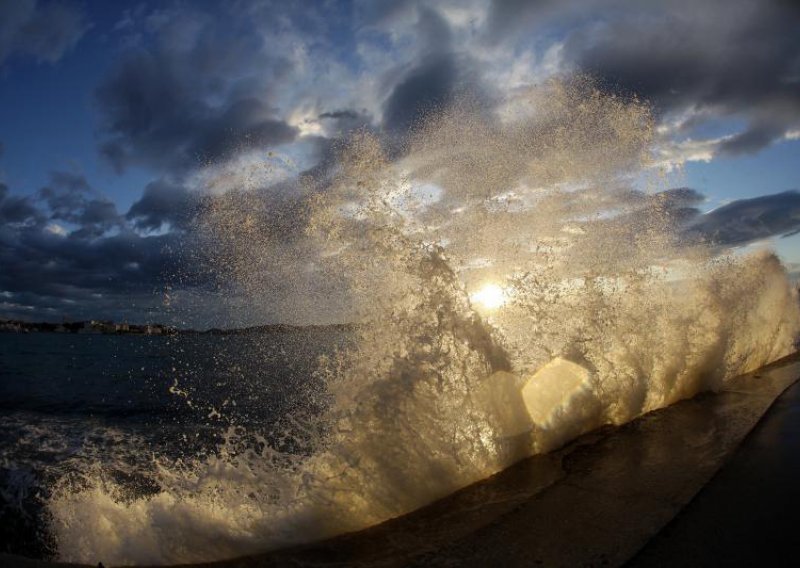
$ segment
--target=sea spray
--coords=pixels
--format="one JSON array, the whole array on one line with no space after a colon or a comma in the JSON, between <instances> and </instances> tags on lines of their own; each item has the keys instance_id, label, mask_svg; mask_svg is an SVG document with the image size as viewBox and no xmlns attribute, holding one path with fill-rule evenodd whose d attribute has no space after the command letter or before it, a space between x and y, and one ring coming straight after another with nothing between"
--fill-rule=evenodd
<instances>
[{"instance_id":1,"label":"sea spray","mask_svg":"<svg viewBox=\"0 0 800 568\"><path fill-rule=\"evenodd\" d=\"M653 130L650 109L642 102L603 93L581 77L518 92L489 107L464 99L419 123L405 141L388 140L367 131L357 133L341 148L337 165L319 179L300 180L304 191L275 225L263 226L255 212L266 207L253 192L234 190L212 199L199 221L211 266L223 282L255 305L271 301L276 277L303 302L333 289L357 325L351 345L322 360L315 376L322 383L314 412L302 408L285 418L284 436L296 442L276 445L275 437L232 426L214 455L175 461L154 454L148 472L154 490L136 493L103 473L103 464L59 482L48 505L60 559L114 564L190 562L241 555L357 529L403 514L504 468L527 455L549 450L600 424L618 424L703 390L716 388L729 377L757 368L789 352L800 328L797 299L778 260L768 252L749 255L719 251L684 228L697 195L688 189L634 189L639 183L659 184L652 171ZM473 300L487 284L502 289L503 300L490 309Z\"/></svg>"}]
</instances>

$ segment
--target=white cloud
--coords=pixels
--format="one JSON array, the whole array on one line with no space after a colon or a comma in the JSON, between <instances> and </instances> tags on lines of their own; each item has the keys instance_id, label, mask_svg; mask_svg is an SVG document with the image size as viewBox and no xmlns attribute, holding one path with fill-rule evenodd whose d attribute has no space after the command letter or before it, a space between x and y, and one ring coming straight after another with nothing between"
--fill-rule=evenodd
<instances>
[{"instance_id":1,"label":"white cloud","mask_svg":"<svg viewBox=\"0 0 800 568\"><path fill-rule=\"evenodd\" d=\"M55 235L62 236L62 237L67 235L67 230L62 226L54 222L46 224L45 231Z\"/></svg>"},{"instance_id":2,"label":"white cloud","mask_svg":"<svg viewBox=\"0 0 800 568\"><path fill-rule=\"evenodd\" d=\"M188 177L187 186L210 194L217 195L236 189L250 191L270 186L294 177L299 173L300 169L295 161L288 154L277 151L264 152L258 149L239 153L229 160L208 166L197 170Z\"/></svg>"},{"instance_id":3,"label":"white cloud","mask_svg":"<svg viewBox=\"0 0 800 568\"><path fill-rule=\"evenodd\" d=\"M720 137L702 140L686 139L679 142L666 138L657 146L654 164L655 167L660 168L669 173L681 168L688 162L703 162L707 163L713 160L720 146L726 141L731 139L733 134Z\"/></svg>"}]
</instances>

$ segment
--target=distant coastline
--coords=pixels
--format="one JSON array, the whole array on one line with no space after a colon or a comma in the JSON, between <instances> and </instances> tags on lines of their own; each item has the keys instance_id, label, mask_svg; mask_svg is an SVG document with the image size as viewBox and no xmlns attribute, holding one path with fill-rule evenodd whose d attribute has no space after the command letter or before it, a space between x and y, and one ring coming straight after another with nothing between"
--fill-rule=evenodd
<instances>
[{"instance_id":1,"label":"distant coastline","mask_svg":"<svg viewBox=\"0 0 800 568\"><path fill-rule=\"evenodd\" d=\"M172 335L180 332L177 328L161 324L136 324L120 323L104 320L93 320L55 323L49 322L29 322L17 320L0 320L0 332L23 333L55 333L125 335Z\"/></svg>"},{"instance_id":2,"label":"distant coastline","mask_svg":"<svg viewBox=\"0 0 800 568\"><path fill-rule=\"evenodd\" d=\"M233 335L253 333L267 333L330 329L344 331L353 331L358 325L349 323L322 325L306 325L272 324L230 329L213 328L206 330L183 329L163 324L137 324L121 323L104 320L92 320L56 323L48 322L29 322L18 320L10 320L0 319L0 333L55 333L119 335L138 335L159 336L185 334Z\"/></svg>"}]
</instances>

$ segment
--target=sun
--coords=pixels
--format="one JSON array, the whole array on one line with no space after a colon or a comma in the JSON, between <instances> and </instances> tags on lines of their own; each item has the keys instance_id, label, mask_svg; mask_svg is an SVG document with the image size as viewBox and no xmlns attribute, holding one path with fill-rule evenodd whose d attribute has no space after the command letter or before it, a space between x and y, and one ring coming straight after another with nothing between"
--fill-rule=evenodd
<instances>
[{"instance_id":1,"label":"sun","mask_svg":"<svg viewBox=\"0 0 800 568\"><path fill-rule=\"evenodd\" d=\"M507 300L506 292L503 288L496 284L488 284L470 296L470 300L474 303L478 304L485 309L489 310L493 310L498 308L505 304Z\"/></svg>"}]
</instances>

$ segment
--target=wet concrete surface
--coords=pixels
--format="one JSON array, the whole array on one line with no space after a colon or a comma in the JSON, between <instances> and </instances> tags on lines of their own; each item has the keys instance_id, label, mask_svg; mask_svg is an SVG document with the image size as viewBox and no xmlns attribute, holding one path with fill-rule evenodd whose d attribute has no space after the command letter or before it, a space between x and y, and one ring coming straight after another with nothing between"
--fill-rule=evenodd
<instances>
[{"instance_id":1,"label":"wet concrete surface","mask_svg":"<svg viewBox=\"0 0 800 568\"><path fill-rule=\"evenodd\" d=\"M563 463L565 477L511 512L470 535L420 558L414 564L420 566L615 566L624 564L685 506L735 452L739 444L780 393L800 376L800 363L787 363L734 381L722 393L697 397L647 415L585 446L567 450ZM653 565L666 566L671 564L656 561Z\"/></svg>"},{"instance_id":2,"label":"wet concrete surface","mask_svg":"<svg viewBox=\"0 0 800 568\"><path fill-rule=\"evenodd\" d=\"M603 429L584 436L561 450L528 459L496 475L412 513L359 532L303 546L202 565L216 568L332 566L390 567L401 566L620 566L634 557L635 566L673 565L673 558L684 558L688 565L724 565L713 557L699 557L693 550L704 547L701 531L709 531L720 518L754 513L738 513L733 500L721 494L683 528L676 516L688 504L695 509L709 490L694 498L713 477L712 487L724 478L724 471L714 477L724 464L747 458L737 458L737 448L779 395L800 377L800 358L795 355L761 370L730 381L721 393L701 395L649 414L621 427ZM774 463L773 471L789 468L769 490L762 465L751 472L753 479L761 476L760 485L738 479L735 470L728 489L750 494L753 508L770 491L778 501L791 483L791 470L799 458L787 456L798 445L798 432L765 425L752 433L772 432L769 444L763 441L761 463ZM0 555L1 566L32 568L46 564ZM788 404L794 418L778 419L797 423L797 405L780 399L776 412ZM754 522L770 523L790 521L772 518ZM686 550L674 547L675 542L688 544Z\"/></svg>"},{"instance_id":3,"label":"wet concrete surface","mask_svg":"<svg viewBox=\"0 0 800 568\"><path fill-rule=\"evenodd\" d=\"M684 509L627 565L631 568L698 566L796 566L800 564L800 383L796 383L779 398L736 452L732 458Z\"/></svg>"}]
</instances>

